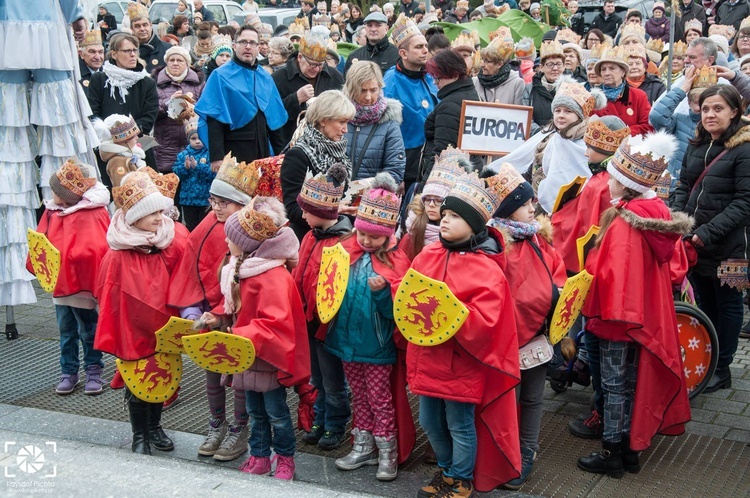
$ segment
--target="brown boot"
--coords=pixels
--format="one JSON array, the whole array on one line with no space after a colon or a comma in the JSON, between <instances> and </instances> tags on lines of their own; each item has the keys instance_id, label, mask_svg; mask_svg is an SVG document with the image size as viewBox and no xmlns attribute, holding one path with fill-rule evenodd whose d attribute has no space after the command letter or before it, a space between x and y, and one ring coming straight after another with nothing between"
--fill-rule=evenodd
<instances>
[{"instance_id":1,"label":"brown boot","mask_svg":"<svg viewBox=\"0 0 750 498\"><path fill-rule=\"evenodd\" d=\"M444 476L443 469L439 469L434 475L430 483L422 487L418 492L418 498L432 498L444 488L452 487L454 479Z\"/></svg>"},{"instance_id":2,"label":"brown boot","mask_svg":"<svg viewBox=\"0 0 750 498\"><path fill-rule=\"evenodd\" d=\"M446 486L433 496L436 498L477 498L478 495L474 491L472 482L469 480L451 479L454 484Z\"/></svg>"}]
</instances>

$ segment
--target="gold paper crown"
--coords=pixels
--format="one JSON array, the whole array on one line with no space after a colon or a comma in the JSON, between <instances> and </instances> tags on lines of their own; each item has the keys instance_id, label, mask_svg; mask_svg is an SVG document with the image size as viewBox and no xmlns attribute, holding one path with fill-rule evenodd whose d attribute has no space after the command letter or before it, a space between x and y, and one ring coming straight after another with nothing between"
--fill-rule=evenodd
<instances>
[{"instance_id":1,"label":"gold paper crown","mask_svg":"<svg viewBox=\"0 0 750 498\"><path fill-rule=\"evenodd\" d=\"M144 18L148 19L149 17L148 8L144 5L137 1L135 2L130 2L127 9L127 13L131 23L139 19Z\"/></svg>"},{"instance_id":2,"label":"gold paper crown","mask_svg":"<svg viewBox=\"0 0 750 498\"><path fill-rule=\"evenodd\" d=\"M562 41L566 41L570 43L578 44L581 37L571 29L567 28L558 31L555 40L562 42Z\"/></svg>"},{"instance_id":3,"label":"gold paper crown","mask_svg":"<svg viewBox=\"0 0 750 498\"><path fill-rule=\"evenodd\" d=\"M112 188L112 194L115 205L125 213L137 203L149 195L160 191L146 172L140 171L136 171L129 174L124 184L118 187L116 186Z\"/></svg>"},{"instance_id":4,"label":"gold paper crown","mask_svg":"<svg viewBox=\"0 0 750 498\"><path fill-rule=\"evenodd\" d=\"M594 61L598 61L602 58L602 54L607 50L612 48L611 44L601 43L590 50L588 62Z\"/></svg>"},{"instance_id":5,"label":"gold paper crown","mask_svg":"<svg viewBox=\"0 0 750 498\"><path fill-rule=\"evenodd\" d=\"M665 170L656 183L653 189L656 193L659 198L665 201L669 200L669 193L671 186L672 177L670 173Z\"/></svg>"},{"instance_id":6,"label":"gold paper crown","mask_svg":"<svg viewBox=\"0 0 750 498\"><path fill-rule=\"evenodd\" d=\"M402 13L401 13L394 24L392 29L391 38L392 42L396 47L400 47L402 44L413 36L422 34L417 25L412 20L408 18Z\"/></svg>"},{"instance_id":7,"label":"gold paper crown","mask_svg":"<svg viewBox=\"0 0 750 498\"><path fill-rule=\"evenodd\" d=\"M646 48L642 45L638 44L634 44L626 47L622 47L625 57L626 62L630 57L636 57L644 59L648 59L647 58Z\"/></svg>"},{"instance_id":8,"label":"gold paper crown","mask_svg":"<svg viewBox=\"0 0 750 498\"><path fill-rule=\"evenodd\" d=\"M331 25L331 19L328 15L322 14L318 15L314 15L313 18L313 26L316 26L320 25L325 26L327 27Z\"/></svg>"},{"instance_id":9,"label":"gold paper crown","mask_svg":"<svg viewBox=\"0 0 750 498\"><path fill-rule=\"evenodd\" d=\"M487 46L482 50L482 54L497 58L505 62L509 60L513 55L515 51L515 45L508 29L508 33L501 36L495 36Z\"/></svg>"},{"instance_id":10,"label":"gold paper crown","mask_svg":"<svg viewBox=\"0 0 750 498\"><path fill-rule=\"evenodd\" d=\"M686 34L691 30L697 31L702 37L703 30L703 26L702 22L698 19L692 19L685 23L684 32Z\"/></svg>"},{"instance_id":11,"label":"gold paper crown","mask_svg":"<svg viewBox=\"0 0 750 498\"><path fill-rule=\"evenodd\" d=\"M253 27L259 31L262 27L262 21L260 17L257 13L250 13L245 16L244 21L243 21L245 25L249 25Z\"/></svg>"},{"instance_id":12,"label":"gold paper crown","mask_svg":"<svg viewBox=\"0 0 750 498\"><path fill-rule=\"evenodd\" d=\"M650 189L657 182L669 163L670 157L658 157L654 158L652 152L641 153L632 151L630 143L631 138L627 138L620 145L610 161L611 166L615 168L616 172L622 175L624 178L615 178L629 188L633 188L636 185ZM634 184L633 186L627 185L623 180L629 181Z\"/></svg>"},{"instance_id":13,"label":"gold paper crown","mask_svg":"<svg viewBox=\"0 0 750 498\"><path fill-rule=\"evenodd\" d=\"M273 27L269 24L263 23L261 27L258 31L259 37L259 41L264 41L268 42L271 38L273 34Z\"/></svg>"},{"instance_id":14,"label":"gold paper crown","mask_svg":"<svg viewBox=\"0 0 750 498\"><path fill-rule=\"evenodd\" d=\"M80 47L84 47L98 45L103 45L101 30L99 29L93 29L85 33L84 40L80 43Z\"/></svg>"},{"instance_id":15,"label":"gold paper crown","mask_svg":"<svg viewBox=\"0 0 750 498\"><path fill-rule=\"evenodd\" d=\"M615 62L619 64L623 64L627 66L627 63L625 59L625 52L622 47L615 47L607 46L607 48L603 50L601 56L599 60L602 62L607 61L611 62Z\"/></svg>"},{"instance_id":16,"label":"gold paper crown","mask_svg":"<svg viewBox=\"0 0 750 498\"><path fill-rule=\"evenodd\" d=\"M340 29L338 24L334 23L333 22L329 28L332 36L335 32L336 33L340 35Z\"/></svg>"},{"instance_id":17,"label":"gold paper crown","mask_svg":"<svg viewBox=\"0 0 750 498\"><path fill-rule=\"evenodd\" d=\"M296 35L301 37L305 32L307 28L307 17L300 19L295 19L295 21L290 25L288 29L290 37Z\"/></svg>"},{"instance_id":18,"label":"gold paper crown","mask_svg":"<svg viewBox=\"0 0 750 498\"><path fill-rule=\"evenodd\" d=\"M532 38L528 37L523 37L515 46L515 55L517 58L532 57L536 52L535 44Z\"/></svg>"},{"instance_id":19,"label":"gold paper crown","mask_svg":"<svg viewBox=\"0 0 750 498\"><path fill-rule=\"evenodd\" d=\"M423 195L433 195L443 198L448 194L455 184L457 180L465 174L465 169L461 166L461 162L470 163L470 156L459 149L450 146L437 157L433 168L427 180L423 189Z\"/></svg>"},{"instance_id":20,"label":"gold paper crown","mask_svg":"<svg viewBox=\"0 0 750 498\"><path fill-rule=\"evenodd\" d=\"M467 9L468 11L469 5L469 1L467 0L458 0L456 3L456 7L457 9L460 8Z\"/></svg>"},{"instance_id":21,"label":"gold paper crown","mask_svg":"<svg viewBox=\"0 0 750 498\"><path fill-rule=\"evenodd\" d=\"M301 38L299 44L299 53L303 56L315 62L325 62L328 47L326 41L323 37L308 33Z\"/></svg>"},{"instance_id":22,"label":"gold paper crown","mask_svg":"<svg viewBox=\"0 0 750 498\"><path fill-rule=\"evenodd\" d=\"M709 36L715 35L719 35L724 36L728 40L732 40L736 32L735 28L731 25L723 25L715 24L710 26L709 31Z\"/></svg>"},{"instance_id":23,"label":"gold paper crown","mask_svg":"<svg viewBox=\"0 0 750 498\"><path fill-rule=\"evenodd\" d=\"M526 181L511 163L502 163L497 174L491 177L486 179L489 188L493 190L498 198L499 204L503 202L515 189Z\"/></svg>"},{"instance_id":24,"label":"gold paper crown","mask_svg":"<svg viewBox=\"0 0 750 498\"><path fill-rule=\"evenodd\" d=\"M593 111L596 105L596 99L592 94L588 92L582 84L575 82L568 82L567 81L560 83L555 94L555 100L559 97L567 97L572 99L580 106L585 117L589 117Z\"/></svg>"},{"instance_id":25,"label":"gold paper crown","mask_svg":"<svg viewBox=\"0 0 750 498\"><path fill-rule=\"evenodd\" d=\"M714 85L718 84L718 77L715 68L708 66L703 66L698 72L697 76L693 82L691 89L700 88L707 88Z\"/></svg>"},{"instance_id":26,"label":"gold paper crown","mask_svg":"<svg viewBox=\"0 0 750 498\"><path fill-rule=\"evenodd\" d=\"M679 41L675 42L671 50L672 50L673 57L685 57L687 48L688 47L686 43L682 41Z\"/></svg>"},{"instance_id":27,"label":"gold paper crown","mask_svg":"<svg viewBox=\"0 0 750 498\"><path fill-rule=\"evenodd\" d=\"M641 38L645 38L645 29L642 25L629 23L623 26L621 35L620 40L620 44L624 38L630 35L635 35Z\"/></svg>"},{"instance_id":28,"label":"gold paper crown","mask_svg":"<svg viewBox=\"0 0 750 498\"><path fill-rule=\"evenodd\" d=\"M564 60L565 57L562 44L556 40L551 41L553 42L542 44L540 48L540 62L549 57L556 56Z\"/></svg>"},{"instance_id":29,"label":"gold paper crown","mask_svg":"<svg viewBox=\"0 0 750 498\"><path fill-rule=\"evenodd\" d=\"M741 30L744 28L750 28L750 15L742 20L739 29Z\"/></svg>"},{"instance_id":30,"label":"gold paper crown","mask_svg":"<svg viewBox=\"0 0 750 498\"><path fill-rule=\"evenodd\" d=\"M473 53L476 49L476 43L474 35L475 31L470 34L463 32L451 43L451 47L457 49L470 49Z\"/></svg>"},{"instance_id":31,"label":"gold paper crown","mask_svg":"<svg viewBox=\"0 0 750 498\"><path fill-rule=\"evenodd\" d=\"M84 193L96 184L97 182L96 178L92 178L84 177L79 165L78 166L71 157L56 173L57 177L63 187L72 192L77 196L82 197Z\"/></svg>"},{"instance_id":32,"label":"gold paper crown","mask_svg":"<svg viewBox=\"0 0 750 498\"><path fill-rule=\"evenodd\" d=\"M216 175L215 179L223 182L252 197L256 196L256 191L260 176L260 172L257 167L252 163L248 164L244 162L238 164L235 158L229 153L224 158L221 166Z\"/></svg>"},{"instance_id":33,"label":"gold paper crown","mask_svg":"<svg viewBox=\"0 0 750 498\"><path fill-rule=\"evenodd\" d=\"M174 199L180 182L179 178L175 173L163 174L156 171L152 168L147 166L138 170L146 173L157 187L160 193L165 197L172 199Z\"/></svg>"},{"instance_id":34,"label":"gold paper crown","mask_svg":"<svg viewBox=\"0 0 750 498\"><path fill-rule=\"evenodd\" d=\"M475 172L462 176L448 194L452 197L456 197L467 203L481 215L485 222L490 220L500 204L498 197L494 189L488 188L484 180L479 178Z\"/></svg>"},{"instance_id":35,"label":"gold paper crown","mask_svg":"<svg viewBox=\"0 0 750 498\"><path fill-rule=\"evenodd\" d=\"M648 40L646 45L646 49L654 51L662 54L664 47L664 42L659 38L652 38Z\"/></svg>"},{"instance_id":36,"label":"gold paper crown","mask_svg":"<svg viewBox=\"0 0 750 498\"><path fill-rule=\"evenodd\" d=\"M584 143L595 150L602 151L611 155L615 153L620 145L630 134L630 129L626 126L619 130L614 131L610 129L599 119L592 118L588 122L584 138Z\"/></svg>"},{"instance_id":37,"label":"gold paper crown","mask_svg":"<svg viewBox=\"0 0 750 498\"><path fill-rule=\"evenodd\" d=\"M510 38L512 41L512 34L510 30L507 26L501 26L496 30L489 33L489 38L491 41L497 38Z\"/></svg>"},{"instance_id":38,"label":"gold paper crown","mask_svg":"<svg viewBox=\"0 0 750 498\"><path fill-rule=\"evenodd\" d=\"M254 210L252 202L241 209L238 214L238 221L243 230L246 232L248 236L257 241L262 242L275 236L279 229L276 225L271 217L263 213Z\"/></svg>"}]
</instances>

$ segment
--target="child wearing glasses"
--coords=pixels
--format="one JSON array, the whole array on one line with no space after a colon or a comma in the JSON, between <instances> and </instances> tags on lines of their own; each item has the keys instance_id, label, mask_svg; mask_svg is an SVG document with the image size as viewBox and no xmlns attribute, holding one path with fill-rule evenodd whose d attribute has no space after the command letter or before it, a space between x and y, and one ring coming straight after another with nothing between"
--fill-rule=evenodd
<instances>
[{"instance_id":1,"label":"child wearing glasses","mask_svg":"<svg viewBox=\"0 0 750 498\"><path fill-rule=\"evenodd\" d=\"M173 165L173 171L180 179L179 203L182 209L183 218L188 230L192 232L204 218L208 212L210 186L216 174L211 168L208 148L203 143L197 133L198 122L197 117L186 123L185 130L189 143L178 155Z\"/></svg>"}]
</instances>

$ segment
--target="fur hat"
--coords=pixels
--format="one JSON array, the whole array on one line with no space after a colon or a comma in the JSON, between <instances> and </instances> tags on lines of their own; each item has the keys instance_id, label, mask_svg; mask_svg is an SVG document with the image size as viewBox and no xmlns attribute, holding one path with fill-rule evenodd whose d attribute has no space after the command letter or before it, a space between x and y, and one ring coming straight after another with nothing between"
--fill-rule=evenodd
<instances>
[{"instance_id":1,"label":"fur hat","mask_svg":"<svg viewBox=\"0 0 750 498\"><path fill-rule=\"evenodd\" d=\"M222 164L213 181L210 188L210 194L244 205L248 204L254 195L260 178L260 173L255 165L242 162L238 164L236 160L231 154L227 154L224 158Z\"/></svg>"},{"instance_id":2,"label":"fur hat","mask_svg":"<svg viewBox=\"0 0 750 498\"><path fill-rule=\"evenodd\" d=\"M184 47L177 45L171 47L166 51L163 59L166 64L168 60L172 55L178 55L182 57L186 62L188 67L192 64L190 53Z\"/></svg>"},{"instance_id":3,"label":"fur hat","mask_svg":"<svg viewBox=\"0 0 750 498\"><path fill-rule=\"evenodd\" d=\"M494 189L488 187L484 180L479 178L476 173L465 175L459 179L443 202L440 209L442 215L444 210L449 209L455 212L465 220L471 228L475 235L484 231L487 223L498 208L500 203Z\"/></svg>"},{"instance_id":4,"label":"fur hat","mask_svg":"<svg viewBox=\"0 0 750 498\"><path fill-rule=\"evenodd\" d=\"M49 183L52 190L65 204L70 206L74 205L81 201L85 192L95 185L98 180L89 177L89 169L85 165L81 165L82 167L75 163L72 157L57 171L50 176Z\"/></svg>"},{"instance_id":5,"label":"fur hat","mask_svg":"<svg viewBox=\"0 0 750 498\"><path fill-rule=\"evenodd\" d=\"M623 141L608 164L607 170L611 176L626 187L643 194L652 189L659 179L666 168L678 145L675 137L665 131L661 131L642 136L629 137Z\"/></svg>"},{"instance_id":6,"label":"fur hat","mask_svg":"<svg viewBox=\"0 0 750 498\"><path fill-rule=\"evenodd\" d=\"M492 217L507 218L510 216L530 199L534 199L534 192L532 186L527 182L513 165L509 163L502 163L497 175L490 177L486 179L488 186L494 190L500 203Z\"/></svg>"},{"instance_id":7,"label":"fur hat","mask_svg":"<svg viewBox=\"0 0 750 498\"><path fill-rule=\"evenodd\" d=\"M449 193L458 179L472 169L469 155L461 150L449 146L436 159L432 170L423 188L422 195L438 197L444 199Z\"/></svg>"},{"instance_id":8,"label":"fur hat","mask_svg":"<svg viewBox=\"0 0 750 498\"><path fill-rule=\"evenodd\" d=\"M256 197L247 205L230 216L225 223L224 230L228 239L235 244L245 253L252 253L260 246L262 242L275 236L281 228L288 222L283 204L278 199L271 197Z\"/></svg>"},{"instance_id":9,"label":"fur hat","mask_svg":"<svg viewBox=\"0 0 750 498\"><path fill-rule=\"evenodd\" d=\"M588 92L583 85L577 82L569 76L562 76L558 79L555 96L551 105L552 112L558 107L563 106L574 112L579 118L582 121L589 118L594 110L603 109L607 104L607 99L603 92L599 89L593 88Z\"/></svg>"},{"instance_id":10,"label":"fur hat","mask_svg":"<svg viewBox=\"0 0 750 498\"><path fill-rule=\"evenodd\" d=\"M310 177L305 180L296 200L298 205L302 210L324 219L333 220L338 219L338 213L339 203L343 194L346 181L348 177L348 172L345 166L340 163L334 163L328 169L325 176L321 174L314 177Z\"/></svg>"},{"instance_id":11,"label":"fur hat","mask_svg":"<svg viewBox=\"0 0 750 498\"><path fill-rule=\"evenodd\" d=\"M370 234L388 236L393 235L398 223L400 200L396 194L397 186L392 176L384 171L377 174L371 187L362 197L354 224L356 229Z\"/></svg>"},{"instance_id":12,"label":"fur hat","mask_svg":"<svg viewBox=\"0 0 750 498\"><path fill-rule=\"evenodd\" d=\"M591 116L587 124L586 131L584 135L584 141L587 146L593 150L602 154L609 156L615 153L620 145L630 134L630 129L618 116Z\"/></svg>"},{"instance_id":13,"label":"fur hat","mask_svg":"<svg viewBox=\"0 0 750 498\"><path fill-rule=\"evenodd\" d=\"M104 124L110 132L112 142L119 144L128 142L131 138L140 134L140 130L133 117L117 114L113 114L104 119Z\"/></svg>"},{"instance_id":14,"label":"fur hat","mask_svg":"<svg viewBox=\"0 0 750 498\"><path fill-rule=\"evenodd\" d=\"M172 207L172 201L164 197L146 172L136 171L127 175L123 178L121 186L112 188L114 202L117 207L122 210L127 224L132 225L144 217L156 212L162 212Z\"/></svg>"}]
</instances>

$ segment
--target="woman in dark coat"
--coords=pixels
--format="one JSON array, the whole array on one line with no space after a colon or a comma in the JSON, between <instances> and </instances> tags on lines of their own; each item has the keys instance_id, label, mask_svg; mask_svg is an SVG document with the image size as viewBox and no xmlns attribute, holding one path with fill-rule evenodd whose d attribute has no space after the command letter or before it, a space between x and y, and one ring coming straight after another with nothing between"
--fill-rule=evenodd
<instances>
[{"instance_id":1,"label":"woman in dark coat","mask_svg":"<svg viewBox=\"0 0 750 498\"><path fill-rule=\"evenodd\" d=\"M109 59L104 63L102 72L93 73L90 81L88 97L93 117L103 119L113 114L132 115L143 135L149 134L153 128L159 105L156 84L138 61L139 42L133 35L122 33L114 36L110 42ZM155 157L152 149L146 152L146 161L149 166L156 167ZM109 184L109 178L106 172L106 164L99 163L104 183Z\"/></svg>"},{"instance_id":2,"label":"woman in dark coat","mask_svg":"<svg viewBox=\"0 0 750 498\"><path fill-rule=\"evenodd\" d=\"M98 26L101 31L102 39L106 40L108 33L113 30L117 30L117 24L115 16L109 12L107 8L103 5L100 5L96 21Z\"/></svg>"},{"instance_id":3,"label":"woman in dark coat","mask_svg":"<svg viewBox=\"0 0 750 498\"><path fill-rule=\"evenodd\" d=\"M732 85L715 85L705 90L700 97L701 121L696 128L696 135L686 151L676 190L673 208L688 213L696 219L691 240L698 254L698 260L689 277L697 293L699 307L707 314L716 328L719 341L718 365L713 377L703 392L710 392L731 387L730 365L738 345L738 340L743 321L743 303L742 290L748 286L747 266L750 217L750 122L742 118L742 97Z\"/></svg>"},{"instance_id":4,"label":"woman in dark coat","mask_svg":"<svg viewBox=\"0 0 750 498\"><path fill-rule=\"evenodd\" d=\"M466 100L471 101L480 101L472 80L467 74L467 66L462 55L454 49L441 51L426 63L426 71L432 76L438 91L437 97L440 101L426 119L424 127L426 140L423 152L420 176L420 181L425 181L432 169L435 159L444 150L450 146L456 147L459 133L462 102ZM481 157L472 155L471 160L474 166L479 171L482 166Z\"/></svg>"},{"instance_id":5,"label":"woman in dark coat","mask_svg":"<svg viewBox=\"0 0 750 498\"><path fill-rule=\"evenodd\" d=\"M637 88L645 93L651 106L666 90L666 86L658 76L646 72L647 58L646 59L645 47L639 46L637 50L629 54L627 61L629 68L628 74L626 79L628 84L631 88Z\"/></svg>"}]
</instances>

